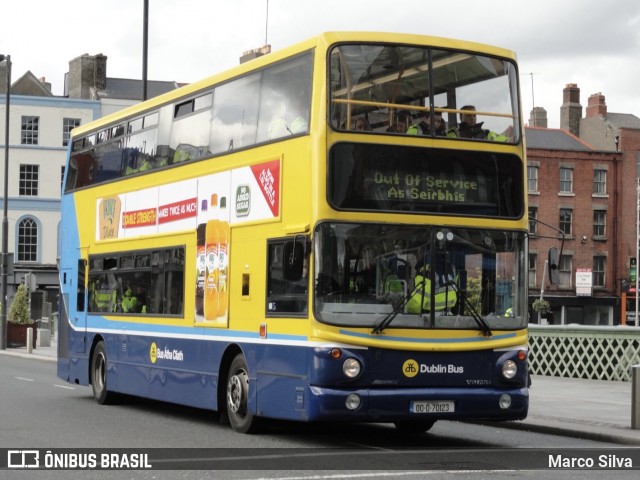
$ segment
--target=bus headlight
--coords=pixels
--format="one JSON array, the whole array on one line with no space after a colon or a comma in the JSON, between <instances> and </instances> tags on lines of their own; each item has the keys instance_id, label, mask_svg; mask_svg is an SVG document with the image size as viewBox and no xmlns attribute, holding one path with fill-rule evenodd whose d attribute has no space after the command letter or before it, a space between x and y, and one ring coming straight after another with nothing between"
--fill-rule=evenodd
<instances>
[{"instance_id":1,"label":"bus headlight","mask_svg":"<svg viewBox=\"0 0 640 480\"><path fill-rule=\"evenodd\" d=\"M518 367L517 369L517 364L512 360L507 360L503 363L502 368L502 374L506 379L510 379L514 378L517 373Z\"/></svg>"},{"instance_id":2,"label":"bus headlight","mask_svg":"<svg viewBox=\"0 0 640 480\"><path fill-rule=\"evenodd\" d=\"M361 372L361 365L359 361L353 358L349 358L344 361L343 366L343 373L349 378L356 378Z\"/></svg>"}]
</instances>

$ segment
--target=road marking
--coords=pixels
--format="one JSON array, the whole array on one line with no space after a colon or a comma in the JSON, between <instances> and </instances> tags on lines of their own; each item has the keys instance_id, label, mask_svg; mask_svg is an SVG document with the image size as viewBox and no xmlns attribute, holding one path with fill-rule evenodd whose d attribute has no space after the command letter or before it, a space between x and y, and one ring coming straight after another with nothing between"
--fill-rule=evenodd
<instances>
[{"instance_id":1,"label":"road marking","mask_svg":"<svg viewBox=\"0 0 640 480\"><path fill-rule=\"evenodd\" d=\"M75 390L75 387L68 386L66 385L62 385L54 384L51 386L58 388L66 389L71 390Z\"/></svg>"},{"instance_id":2,"label":"road marking","mask_svg":"<svg viewBox=\"0 0 640 480\"><path fill-rule=\"evenodd\" d=\"M31 379L23 377L14 377L15 379L24 381L33 382L36 380L32 379Z\"/></svg>"}]
</instances>

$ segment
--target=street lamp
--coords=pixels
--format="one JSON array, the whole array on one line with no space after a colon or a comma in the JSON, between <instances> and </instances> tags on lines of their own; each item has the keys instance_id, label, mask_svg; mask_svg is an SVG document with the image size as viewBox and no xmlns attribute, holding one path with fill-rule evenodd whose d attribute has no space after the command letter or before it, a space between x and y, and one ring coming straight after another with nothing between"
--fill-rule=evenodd
<instances>
[{"instance_id":1,"label":"street lamp","mask_svg":"<svg viewBox=\"0 0 640 480\"><path fill-rule=\"evenodd\" d=\"M0 54L0 62L6 61L6 83L5 120L5 135L4 148L5 152L4 167L4 184L3 207L2 236L1 270L0 303L1 301L0 316L0 350L5 350L7 345L7 290L8 268L8 178L9 156L9 135L10 101L11 73L11 59L10 55Z\"/></svg>"}]
</instances>

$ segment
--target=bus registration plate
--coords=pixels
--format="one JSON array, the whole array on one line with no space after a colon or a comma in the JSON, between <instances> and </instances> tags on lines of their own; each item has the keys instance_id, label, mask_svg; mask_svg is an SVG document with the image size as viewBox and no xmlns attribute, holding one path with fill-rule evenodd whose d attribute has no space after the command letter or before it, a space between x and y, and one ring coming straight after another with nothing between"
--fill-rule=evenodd
<instances>
[{"instance_id":1,"label":"bus registration plate","mask_svg":"<svg viewBox=\"0 0 640 480\"><path fill-rule=\"evenodd\" d=\"M454 401L444 400L438 400L436 401L410 401L410 413L418 414L435 413L451 413L455 411Z\"/></svg>"}]
</instances>

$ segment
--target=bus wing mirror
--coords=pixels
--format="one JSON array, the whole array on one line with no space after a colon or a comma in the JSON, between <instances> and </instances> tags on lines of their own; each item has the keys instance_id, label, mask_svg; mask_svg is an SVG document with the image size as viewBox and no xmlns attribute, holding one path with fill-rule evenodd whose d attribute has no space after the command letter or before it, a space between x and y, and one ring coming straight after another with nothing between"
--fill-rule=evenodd
<instances>
[{"instance_id":1,"label":"bus wing mirror","mask_svg":"<svg viewBox=\"0 0 640 480\"><path fill-rule=\"evenodd\" d=\"M299 281L303 276L305 257L305 242L295 238L294 240L285 242L283 249L283 277L289 281Z\"/></svg>"},{"instance_id":2,"label":"bus wing mirror","mask_svg":"<svg viewBox=\"0 0 640 480\"><path fill-rule=\"evenodd\" d=\"M549 251L548 257L549 273L549 280L552 285L559 285L559 255L557 247L552 247Z\"/></svg>"}]
</instances>

